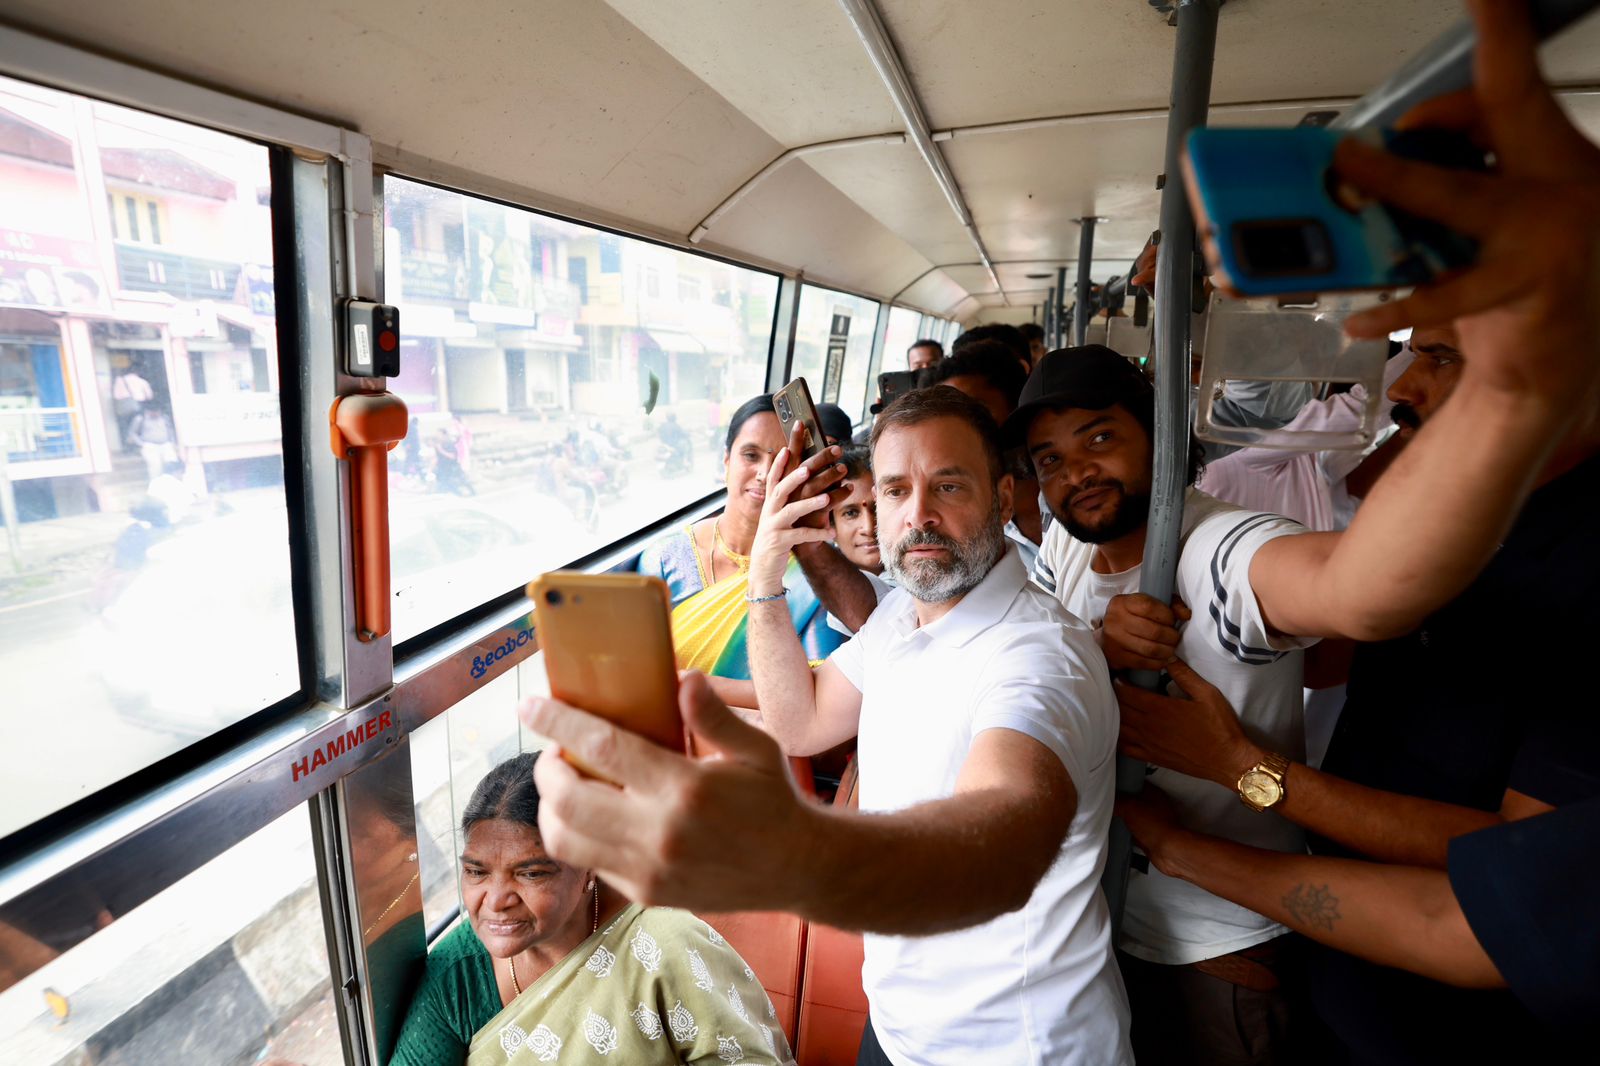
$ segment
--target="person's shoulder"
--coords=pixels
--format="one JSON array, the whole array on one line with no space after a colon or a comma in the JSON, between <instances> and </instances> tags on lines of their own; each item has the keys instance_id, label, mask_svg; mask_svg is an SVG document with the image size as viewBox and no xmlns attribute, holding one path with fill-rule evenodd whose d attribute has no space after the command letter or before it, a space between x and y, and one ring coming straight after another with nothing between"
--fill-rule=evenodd
<instances>
[{"instance_id":1,"label":"person's shoulder","mask_svg":"<svg viewBox=\"0 0 1600 1066\"><path fill-rule=\"evenodd\" d=\"M632 918L630 924L648 928L654 934L667 934L695 940L721 940L720 936L710 924L689 910L663 906L640 907Z\"/></svg>"},{"instance_id":2,"label":"person's shoulder","mask_svg":"<svg viewBox=\"0 0 1600 1066\"><path fill-rule=\"evenodd\" d=\"M1302 524L1278 514L1247 509L1219 499L1197 489L1190 488L1186 502L1182 550L1179 565L1199 562L1209 567L1215 555L1231 544L1235 544L1253 534L1256 539L1309 531Z\"/></svg>"},{"instance_id":3,"label":"person's shoulder","mask_svg":"<svg viewBox=\"0 0 1600 1066\"><path fill-rule=\"evenodd\" d=\"M476 936L470 924L463 919L439 939L430 949L427 956L427 970L444 972L456 967L475 964L488 956L487 950Z\"/></svg>"},{"instance_id":4,"label":"person's shoulder","mask_svg":"<svg viewBox=\"0 0 1600 1066\"><path fill-rule=\"evenodd\" d=\"M691 564L694 558L694 544L691 527L687 526L665 534L648 543L641 552L637 566L638 572L670 579L679 570Z\"/></svg>"},{"instance_id":5,"label":"person's shoulder","mask_svg":"<svg viewBox=\"0 0 1600 1066\"><path fill-rule=\"evenodd\" d=\"M866 636L870 639L883 630L893 618L914 610L911 594L903 587L884 582L884 590L880 595L877 605L855 634L856 640Z\"/></svg>"},{"instance_id":6,"label":"person's shoulder","mask_svg":"<svg viewBox=\"0 0 1600 1066\"><path fill-rule=\"evenodd\" d=\"M488 953L464 918L430 948L426 957L422 977L415 997L419 999L434 999L444 1006L460 1007L480 983L479 975L484 967L492 964Z\"/></svg>"},{"instance_id":7,"label":"person's shoulder","mask_svg":"<svg viewBox=\"0 0 1600 1066\"><path fill-rule=\"evenodd\" d=\"M1186 538L1204 527L1228 521L1231 516L1241 516L1254 513L1245 508L1212 495L1197 487L1192 486L1186 490L1183 523L1183 531Z\"/></svg>"},{"instance_id":8,"label":"person's shoulder","mask_svg":"<svg viewBox=\"0 0 1600 1066\"><path fill-rule=\"evenodd\" d=\"M1022 588L999 624L990 627L981 638L991 653L989 664L1009 672L1031 672L1051 661L1069 662L1090 666L1103 658L1089 626L1070 611L1052 593L1028 582Z\"/></svg>"},{"instance_id":9,"label":"person's shoulder","mask_svg":"<svg viewBox=\"0 0 1600 1066\"><path fill-rule=\"evenodd\" d=\"M643 549L641 558L658 557L674 554L693 546L692 527L684 526L662 535L649 542Z\"/></svg>"},{"instance_id":10,"label":"person's shoulder","mask_svg":"<svg viewBox=\"0 0 1600 1066\"><path fill-rule=\"evenodd\" d=\"M1051 522L1044 531L1040 546L1040 556L1053 560L1061 557L1068 553L1077 542L1068 532L1064 523L1058 520Z\"/></svg>"},{"instance_id":11,"label":"person's shoulder","mask_svg":"<svg viewBox=\"0 0 1600 1066\"><path fill-rule=\"evenodd\" d=\"M716 950L729 950L728 942L714 926L689 910L661 906L639 907L621 930L623 938L635 952L665 951L680 954L688 948L704 953Z\"/></svg>"},{"instance_id":12,"label":"person's shoulder","mask_svg":"<svg viewBox=\"0 0 1600 1066\"><path fill-rule=\"evenodd\" d=\"M1043 586L1046 592L1064 597L1069 583L1063 579L1070 573L1074 573L1087 562L1088 556L1094 551L1094 546L1071 536L1063 522L1056 520L1045 529L1030 577Z\"/></svg>"}]
</instances>

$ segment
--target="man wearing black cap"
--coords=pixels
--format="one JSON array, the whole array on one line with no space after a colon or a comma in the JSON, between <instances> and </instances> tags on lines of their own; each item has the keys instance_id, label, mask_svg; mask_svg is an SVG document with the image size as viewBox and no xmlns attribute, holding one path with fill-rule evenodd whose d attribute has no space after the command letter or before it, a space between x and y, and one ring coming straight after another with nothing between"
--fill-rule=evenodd
<instances>
[{"instance_id":1,"label":"man wearing black cap","mask_svg":"<svg viewBox=\"0 0 1600 1066\"><path fill-rule=\"evenodd\" d=\"M1137 595L1152 485L1154 398L1150 384L1134 364L1109 348L1095 345L1051 352L1033 372L1005 429L1012 441L1025 444L1055 521L1044 535L1034 579L1098 632L1113 669L1160 669L1167 664L1143 638L1169 636L1189 614ZM1153 869L1131 881L1123 924L1123 967L1134 1015L1136 1055L1166 1062L1168 1049L1208 1063L1273 1061L1287 1030L1290 1000L1280 984L1283 925ZM1297 522L1238 509L1190 488L1186 501L1177 598L1195 606L1200 617L1172 637L1180 657L1227 692L1249 732L1278 757L1303 760L1302 649L1315 640L1283 635L1268 627L1250 583L1251 564L1259 547L1277 538L1306 531ZM1303 851L1303 831L1279 817L1262 815L1211 784L1166 770L1152 776L1177 801L1184 823L1233 840L1286 852Z\"/></svg>"}]
</instances>

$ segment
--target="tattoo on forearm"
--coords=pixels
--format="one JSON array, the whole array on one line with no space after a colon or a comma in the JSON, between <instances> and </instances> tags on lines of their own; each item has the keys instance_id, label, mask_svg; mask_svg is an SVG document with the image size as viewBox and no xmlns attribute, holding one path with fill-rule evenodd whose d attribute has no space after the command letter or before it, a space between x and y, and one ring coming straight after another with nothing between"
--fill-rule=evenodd
<instances>
[{"instance_id":1,"label":"tattoo on forearm","mask_svg":"<svg viewBox=\"0 0 1600 1066\"><path fill-rule=\"evenodd\" d=\"M1282 900L1283 904L1293 918L1302 925L1310 927L1320 927L1331 932L1341 916L1338 909L1339 899L1330 892L1330 885L1315 886L1303 883L1294 887Z\"/></svg>"}]
</instances>

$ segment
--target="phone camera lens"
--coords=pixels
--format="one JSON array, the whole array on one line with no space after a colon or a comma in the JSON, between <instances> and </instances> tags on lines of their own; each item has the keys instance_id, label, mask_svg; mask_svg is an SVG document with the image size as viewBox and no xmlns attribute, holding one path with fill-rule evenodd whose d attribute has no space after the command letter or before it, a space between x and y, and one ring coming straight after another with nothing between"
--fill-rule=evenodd
<instances>
[{"instance_id":1,"label":"phone camera lens","mask_svg":"<svg viewBox=\"0 0 1600 1066\"><path fill-rule=\"evenodd\" d=\"M548 590L545 594L545 600L548 605L552 607L559 607L562 603L564 598L561 592L557 590Z\"/></svg>"},{"instance_id":2,"label":"phone camera lens","mask_svg":"<svg viewBox=\"0 0 1600 1066\"><path fill-rule=\"evenodd\" d=\"M787 422L792 420L792 411L786 399L779 396L777 406L777 413L782 421Z\"/></svg>"}]
</instances>

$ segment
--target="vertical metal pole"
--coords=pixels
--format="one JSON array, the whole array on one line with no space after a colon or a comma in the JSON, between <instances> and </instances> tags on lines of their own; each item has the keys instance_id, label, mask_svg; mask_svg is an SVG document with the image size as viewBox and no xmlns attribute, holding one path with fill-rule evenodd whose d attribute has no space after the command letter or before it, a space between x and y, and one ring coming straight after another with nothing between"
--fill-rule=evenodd
<instances>
[{"instance_id":1,"label":"vertical metal pole","mask_svg":"<svg viewBox=\"0 0 1600 1066\"><path fill-rule=\"evenodd\" d=\"M1194 224L1180 176L1179 161L1186 133L1206 122L1215 46L1219 0L1180 0L1160 215L1161 231L1156 274L1155 343L1155 429L1152 494L1139 591L1165 603L1172 599L1179 553L1189 444L1188 389L1190 380L1192 264L1194 249ZM1114 942L1120 925L1130 871L1131 839L1121 820L1113 820L1103 885L1111 912ZM1146 769L1140 761L1118 756L1117 791L1129 793L1141 791ZM1160 683L1158 672L1135 671L1132 681L1152 690Z\"/></svg>"},{"instance_id":2,"label":"vertical metal pole","mask_svg":"<svg viewBox=\"0 0 1600 1066\"><path fill-rule=\"evenodd\" d=\"M1056 288L1052 285L1048 290L1043 312L1043 320L1042 325L1045 332L1045 341L1047 350L1054 350L1058 347L1055 321L1056 301Z\"/></svg>"},{"instance_id":3,"label":"vertical metal pole","mask_svg":"<svg viewBox=\"0 0 1600 1066\"><path fill-rule=\"evenodd\" d=\"M1079 218L1080 232L1076 288L1076 310L1073 321L1074 346L1085 345L1088 325L1093 312L1090 303L1092 258L1096 217Z\"/></svg>"},{"instance_id":4,"label":"vertical metal pole","mask_svg":"<svg viewBox=\"0 0 1600 1066\"><path fill-rule=\"evenodd\" d=\"M1051 340L1051 349L1064 347L1066 335L1065 311L1066 307L1066 267L1058 268L1053 305L1054 313L1054 328Z\"/></svg>"}]
</instances>

